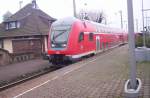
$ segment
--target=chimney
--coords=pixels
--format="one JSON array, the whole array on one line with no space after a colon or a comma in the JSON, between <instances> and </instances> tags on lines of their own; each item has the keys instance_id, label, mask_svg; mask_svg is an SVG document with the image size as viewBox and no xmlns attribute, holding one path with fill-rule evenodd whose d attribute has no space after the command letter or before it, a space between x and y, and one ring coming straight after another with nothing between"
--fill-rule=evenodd
<instances>
[{"instance_id":1,"label":"chimney","mask_svg":"<svg viewBox=\"0 0 150 98\"><path fill-rule=\"evenodd\" d=\"M22 7L22 5L23 1L19 1L19 9L23 8Z\"/></svg>"},{"instance_id":2,"label":"chimney","mask_svg":"<svg viewBox=\"0 0 150 98\"><path fill-rule=\"evenodd\" d=\"M37 8L36 0L32 0L32 8L36 8L35 9Z\"/></svg>"}]
</instances>

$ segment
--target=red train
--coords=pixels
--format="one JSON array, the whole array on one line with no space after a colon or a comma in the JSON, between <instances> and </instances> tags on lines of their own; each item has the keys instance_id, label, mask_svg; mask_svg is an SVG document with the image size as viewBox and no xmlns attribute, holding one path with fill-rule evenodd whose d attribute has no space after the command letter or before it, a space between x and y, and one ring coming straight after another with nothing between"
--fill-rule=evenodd
<instances>
[{"instance_id":1,"label":"red train","mask_svg":"<svg viewBox=\"0 0 150 98\"><path fill-rule=\"evenodd\" d=\"M49 61L53 64L58 64L68 60L72 61L83 57L88 55L95 54L109 48L125 43L127 40L127 32L126 34L123 30L111 28L97 23L85 20L80 20L76 18L72 17L73 18L69 17L71 18L66 18L55 21L52 25L50 31L49 36L48 49Z\"/></svg>"}]
</instances>

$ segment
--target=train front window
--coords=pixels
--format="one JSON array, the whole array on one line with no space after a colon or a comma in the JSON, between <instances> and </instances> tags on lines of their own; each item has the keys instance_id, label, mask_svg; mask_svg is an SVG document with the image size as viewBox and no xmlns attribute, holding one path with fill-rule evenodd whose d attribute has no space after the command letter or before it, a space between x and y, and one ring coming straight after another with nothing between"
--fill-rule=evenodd
<instances>
[{"instance_id":1,"label":"train front window","mask_svg":"<svg viewBox=\"0 0 150 98\"><path fill-rule=\"evenodd\" d=\"M52 38L53 43L65 43L67 41L68 33L70 31L64 30L55 30L57 31L52 31L54 32Z\"/></svg>"},{"instance_id":2,"label":"train front window","mask_svg":"<svg viewBox=\"0 0 150 98\"><path fill-rule=\"evenodd\" d=\"M51 31L51 42L53 46L60 47L66 46L69 34L70 30L70 29L67 25L67 27L60 26L62 27L54 27L56 28L53 27Z\"/></svg>"}]
</instances>

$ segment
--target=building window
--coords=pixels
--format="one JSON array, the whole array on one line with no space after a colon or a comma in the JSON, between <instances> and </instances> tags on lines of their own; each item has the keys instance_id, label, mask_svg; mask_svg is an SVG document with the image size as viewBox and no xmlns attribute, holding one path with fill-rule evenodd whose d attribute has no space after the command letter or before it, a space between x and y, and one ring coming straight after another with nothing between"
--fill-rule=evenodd
<instances>
[{"instance_id":1,"label":"building window","mask_svg":"<svg viewBox=\"0 0 150 98\"><path fill-rule=\"evenodd\" d=\"M10 30L11 29L16 28L16 22L10 22L9 25Z\"/></svg>"},{"instance_id":2,"label":"building window","mask_svg":"<svg viewBox=\"0 0 150 98\"><path fill-rule=\"evenodd\" d=\"M93 33L89 33L89 41L93 41L94 37Z\"/></svg>"},{"instance_id":3,"label":"building window","mask_svg":"<svg viewBox=\"0 0 150 98\"><path fill-rule=\"evenodd\" d=\"M10 22L6 23L6 30L11 29L20 28L20 22L14 21L12 22Z\"/></svg>"},{"instance_id":4,"label":"building window","mask_svg":"<svg viewBox=\"0 0 150 98\"><path fill-rule=\"evenodd\" d=\"M3 48L3 40L1 38L0 43L0 48Z\"/></svg>"}]
</instances>

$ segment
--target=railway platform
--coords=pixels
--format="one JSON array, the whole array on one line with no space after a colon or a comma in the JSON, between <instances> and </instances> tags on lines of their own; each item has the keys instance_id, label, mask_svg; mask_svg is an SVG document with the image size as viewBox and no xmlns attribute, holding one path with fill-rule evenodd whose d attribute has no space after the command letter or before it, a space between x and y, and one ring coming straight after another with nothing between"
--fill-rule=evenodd
<instances>
[{"instance_id":1,"label":"railway platform","mask_svg":"<svg viewBox=\"0 0 150 98\"><path fill-rule=\"evenodd\" d=\"M128 56L128 47L129 46L125 45L106 52L102 54L99 54L93 57L88 59L62 68L43 76L33 80L27 82L22 84L15 87L13 87L4 91L0 92L0 98L124 98L124 85L126 81L128 78L129 73ZM137 69L137 77L140 77L142 81L142 88L140 92L140 97L138 98L150 98L150 73L149 71L150 67L148 66L139 66L138 64Z\"/></svg>"}]
</instances>

